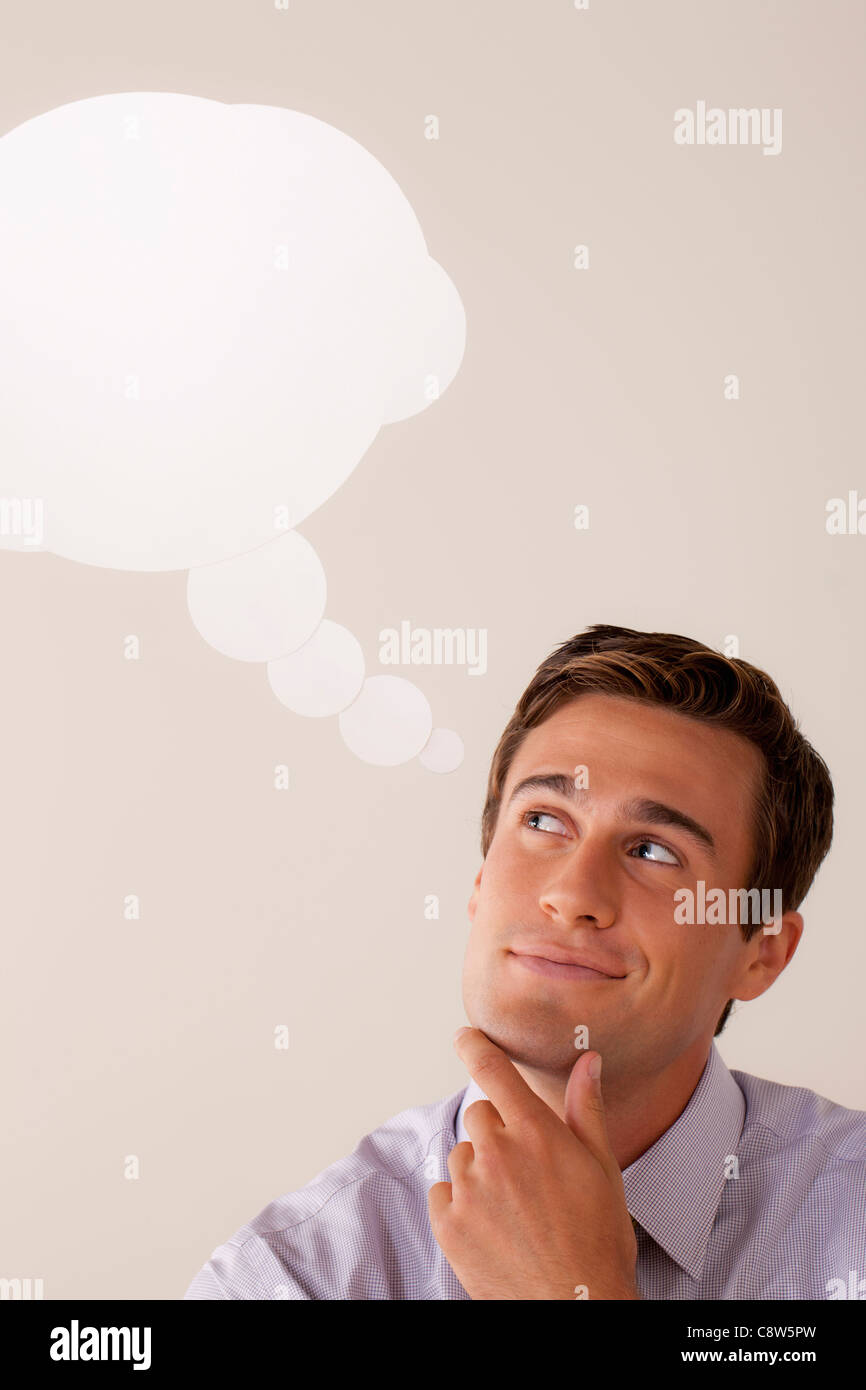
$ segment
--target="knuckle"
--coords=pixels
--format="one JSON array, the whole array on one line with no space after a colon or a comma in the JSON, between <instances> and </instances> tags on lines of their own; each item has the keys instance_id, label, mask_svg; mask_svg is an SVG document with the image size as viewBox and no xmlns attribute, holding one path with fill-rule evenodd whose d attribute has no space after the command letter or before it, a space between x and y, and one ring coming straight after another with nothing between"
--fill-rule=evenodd
<instances>
[{"instance_id":1,"label":"knuckle","mask_svg":"<svg viewBox=\"0 0 866 1390\"><path fill-rule=\"evenodd\" d=\"M494 1077L499 1074L499 1058L495 1056L483 1055L477 1061L474 1065L473 1070L476 1079L483 1077Z\"/></svg>"},{"instance_id":2,"label":"knuckle","mask_svg":"<svg viewBox=\"0 0 866 1390\"><path fill-rule=\"evenodd\" d=\"M471 1103L466 1109L464 1118L474 1115L477 1117L488 1115L493 1111L493 1107L490 1101L486 1099L478 1099Z\"/></svg>"}]
</instances>

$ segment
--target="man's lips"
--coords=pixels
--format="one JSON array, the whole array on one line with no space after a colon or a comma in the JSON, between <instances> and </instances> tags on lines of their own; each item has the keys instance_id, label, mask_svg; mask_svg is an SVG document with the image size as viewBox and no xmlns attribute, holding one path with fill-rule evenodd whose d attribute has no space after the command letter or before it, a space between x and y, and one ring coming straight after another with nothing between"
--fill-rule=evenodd
<instances>
[{"instance_id":1,"label":"man's lips","mask_svg":"<svg viewBox=\"0 0 866 1390\"><path fill-rule=\"evenodd\" d=\"M520 967L557 978L605 981L625 978L623 974L618 973L613 965L601 962L579 953L569 954L555 948L536 946L531 952L527 950L510 950L509 954Z\"/></svg>"}]
</instances>

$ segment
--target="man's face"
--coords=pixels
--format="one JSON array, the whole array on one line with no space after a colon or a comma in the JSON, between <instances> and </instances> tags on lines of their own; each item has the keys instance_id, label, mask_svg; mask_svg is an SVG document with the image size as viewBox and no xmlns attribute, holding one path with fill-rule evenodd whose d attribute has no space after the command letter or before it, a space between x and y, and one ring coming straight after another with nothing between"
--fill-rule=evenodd
<instances>
[{"instance_id":1,"label":"man's face","mask_svg":"<svg viewBox=\"0 0 866 1390\"><path fill-rule=\"evenodd\" d=\"M467 1017L519 1064L566 1076L575 1063L575 1027L588 1027L587 1047L602 1052L607 1077L654 1075L694 1044L712 1038L719 1016L742 976L746 947L738 925L684 925L674 922L675 892L703 880L708 888L742 888L752 863L754 810L762 773L760 751L741 737L659 707L592 693L565 704L526 736L507 774L496 830L468 906L472 926L465 959L463 989ZM515 792L524 779L552 774L565 778L564 789L532 787ZM549 961L580 956L612 973L608 976ZM579 767L585 767L587 787L571 795ZM677 813L699 828L676 823Z\"/></svg>"}]
</instances>

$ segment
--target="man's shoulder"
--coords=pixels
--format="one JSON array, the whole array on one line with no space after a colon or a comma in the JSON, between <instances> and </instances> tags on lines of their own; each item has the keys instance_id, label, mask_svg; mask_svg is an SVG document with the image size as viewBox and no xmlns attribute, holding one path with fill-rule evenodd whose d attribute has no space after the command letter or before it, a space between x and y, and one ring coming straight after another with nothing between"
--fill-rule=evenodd
<instances>
[{"instance_id":1,"label":"man's shoulder","mask_svg":"<svg viewBox=\"0 0 866 1390\"><path fill-rule=\"evenodd\" d=\"M454 1124L465 1087L440 1101L404 1109L364 1136L351 1153L333 1163L300 1188L279 1196L217 1248L186 1291L185 1299L231 1299L360 1297L392 1296L384 1290L389 1276L380 1263L369 1261L369 1243L387 1240L391 1229L397 1242L425 1242L429 1237L429 1223L417 1219L431 1182L448 1179L446 1158L455 1141ZM338 1291L351 1286L360 1254L372 1283L362 1294ZM376 1293L378 1276L384 1292Z\"/></svg>"},{"instance_id":2,"label":"man's shoulder","mask_svg":"<svg viewBox=\"0 0 866 1390\"><path fill-rule=\"evenodd\" d=\"M818 1147L828 1160L852 1161L866 1166L866 1111L846 1107L808 1088L781 1083L732 1069L731 1074L745 1096L746 1106L741 1143L776 1153L808 1142Z\"/></svg>"},{"instance_id":3,"label":"man's shoulder","mask_svg":"<svg viewBox=\"0 0 866 1390\"><path fill-rule=\"evenodd\" d=\"M422 1175L426 1161L438 1138L444 1137L449 1146L453 1138L454 1122L464 1088L445 1099L405 1109L362 1137L352 1152L331 1164L298 1190L285 1194L269 1204L244 1228L249 1234L268 1235L314 1217L335 1195L344 1191L357 1197L364 1186L379 1184L384 1191L396 1186L411 1189L414 1180Z\"/></svg>"}]
</instances>

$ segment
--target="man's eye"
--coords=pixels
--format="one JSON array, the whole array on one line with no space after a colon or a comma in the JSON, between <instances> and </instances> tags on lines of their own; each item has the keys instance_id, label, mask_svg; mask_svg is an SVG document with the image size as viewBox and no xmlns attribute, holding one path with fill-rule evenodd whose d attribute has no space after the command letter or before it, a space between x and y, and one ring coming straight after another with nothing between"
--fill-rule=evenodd
<instances>
[{"instance_id":1,"label":"man's eye","mask_svg":"<svg viewBox=\"0 0 866 1390\"><path fill-rule=\"evenodd\" d=\"M679 861L675 855L664 845L650 840L641 840L630 853L634 853L634 850L641 851L648 849L657 853L639 853L635 856L651 862L658 862L677 865Z\"/></svg>"},{"instance_id":2,"label":"man's eye","mask_svg":"<svg viewBox=\"0 0 866 1390\"><path fill-rule=\"evenodd\" d=\"M534 830L539 829L539 827L528 824L532 821L546 820L554 822L558 826L563 827L563 822L557 817L549 813L533 811L525 814L522 819L524 825ZM551 833L542 829L541 833Z\"/></svg>"}]
</instances>

